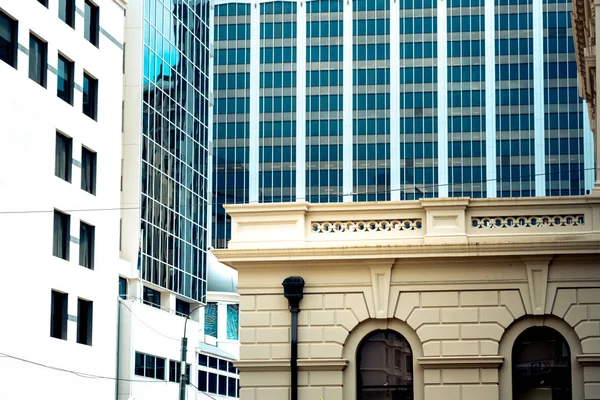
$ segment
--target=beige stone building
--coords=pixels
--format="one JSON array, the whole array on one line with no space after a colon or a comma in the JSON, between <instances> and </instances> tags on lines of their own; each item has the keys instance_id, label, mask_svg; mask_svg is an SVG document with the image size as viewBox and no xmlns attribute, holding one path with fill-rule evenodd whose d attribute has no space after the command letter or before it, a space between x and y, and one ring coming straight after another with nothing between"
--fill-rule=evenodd
<instances>
[{"instance_id":1,"label":"beige stone building","mask_svg":"<svg viewBox=\"0 0 600 400\"><path fill-rule=\"evenodd\" d=\"M285 400L292 397L290 366L291 316L281 283L288 276L300 276L305 280L304 297L300 303L298 339L299 400L494 399L600 399L600 198L589 196L564 198L474 199L459 198L377 203L313 204L300 203L227 206L232 219L232 239L227 250L213 250L219 259L239 271L241 361L241 400Z\"/></svg>"}]
</instances>

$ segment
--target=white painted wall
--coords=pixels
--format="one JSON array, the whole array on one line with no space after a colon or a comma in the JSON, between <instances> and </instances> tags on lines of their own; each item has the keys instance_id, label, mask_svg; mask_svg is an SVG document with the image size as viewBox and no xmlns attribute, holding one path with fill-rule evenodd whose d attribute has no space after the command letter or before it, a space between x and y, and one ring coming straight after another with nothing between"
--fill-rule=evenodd
<instances>
[{"instance_id":1,"label":"white painted wall","mask_svg":"<svg viewBox=\"0 0 600 400\"><path fill-rule=\"evenodd\" d=\"M0 0L0 9L19 21L18 43L28 49L30 30L48 42L48 65L56 69L58 50L75 61L75 83L82 87L83 69L99 79L98 121L93 121L82 113L82 93L75 89L73 107L56 97L57 76L48 70L46 89L28 78L28 55L19 49L17 70L0 62L0 202L0 248L2 252L0 288L4 305L0 309L0 352L53 367L115 378L115 360L118 276L114 265L118 263L120 150L121 146L122 49L101 32L98 49L83 37L83 16L76 12L75 31L58 18L58 0L49 0L49 9L34 0ZM26 363L7 357L0 357L0 399L110 399L115 397L115 379L91 379ZM70 262L52 256L53 208L64 210L88 210L71 213L71 236L79 238L80 219L95 226L95 270L90 270L78 265L78 244L70 242ZM50 338L50 301L52 288L69 294L68 314L77 316L77 297L93 301L93 345L89 346L76 343L76 322L68 321L68 341ZM54 175L56 129L73 138L73 159L81 162L81 145L97 151L97 184L95 197L80 189L81 170L73 164L71 184ZM112 0L93 0L100 8L100 27L119 43L123 41L123 3ZM84 0L76 0L77 9L84 10ZM37 213L5 213L11 211L44 211Z\"/></svg>"}]
</instances>

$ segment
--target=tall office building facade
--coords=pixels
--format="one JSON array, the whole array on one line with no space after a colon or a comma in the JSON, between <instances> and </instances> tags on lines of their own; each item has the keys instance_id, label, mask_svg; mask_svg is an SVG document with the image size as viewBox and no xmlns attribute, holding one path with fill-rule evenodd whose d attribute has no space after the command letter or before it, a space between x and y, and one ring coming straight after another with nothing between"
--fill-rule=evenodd
<instances>
[{"instance_id":1,"label":"tall office building facade","mask_svg":"<svg viewBox=\"0 0 600 400\"><path fill-rule=\"evenodd\" d=\"M474 198L583 195L593 187L593 164L590 129L584 114L585 105L577 95L577 72L571 33L570 2L541 0L406 0L316 1L246 3L219 0L215 2L214 39L214 120L213 245L224 248L230 232L223 204L298 201L321 202L407 200L429 197L470 197Z\"/></svg>"}]
</instances>

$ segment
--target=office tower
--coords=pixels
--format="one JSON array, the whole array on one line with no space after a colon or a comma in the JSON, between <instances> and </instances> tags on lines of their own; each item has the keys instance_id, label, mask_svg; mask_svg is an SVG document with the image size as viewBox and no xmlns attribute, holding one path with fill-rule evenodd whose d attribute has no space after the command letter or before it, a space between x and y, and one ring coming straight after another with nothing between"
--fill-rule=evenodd
<instances>
[{"instance_id":1,"label":"office tower","mask_svg":"<svg viewBox=\"0 0 600 400\"><path fill-rule=\"evenodd\" d=\"M115 377L117 271L119 226L119 195L124 3L111 0L0 0L0 7L0 202L0 239L2 254L0 286L3 302L0 313L3 328L0 334L0 397L14 399L72 399L113 398L116 381L97 377Z\"/></svg>"},{"instance_id":2,"label":"office tower","mask_svg":"<svg viewBox=\"0 0 600 400\"><path fill-rule=\"evenodd\" d=\"M231 232L222 204L302 201L319 202L405 200L433 197L470 197L475 198L583 195L593 187L592 152L590 127L584 115L585 105L577 94L577 71L572 40L570 2L531 0L456 0L435 2L431 0L364 0L352 2L330 1L243 3L223 1L215 5L214 76L214 189L212 243L224 248Z\"/></svg>"}]
</instances>

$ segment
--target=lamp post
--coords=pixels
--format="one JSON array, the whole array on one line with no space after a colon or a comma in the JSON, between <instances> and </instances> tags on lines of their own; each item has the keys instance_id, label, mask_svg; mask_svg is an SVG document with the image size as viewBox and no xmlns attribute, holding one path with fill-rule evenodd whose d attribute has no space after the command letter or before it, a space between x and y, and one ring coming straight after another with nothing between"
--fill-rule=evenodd
<instances>
[{"instance_id":1,"label":"lamp post","mask_svg":"<svg viewBox=\"0 0 600 400\"><path fill-rule=\"evenodd\" d=\"M298 400L298 369L297 365L298 351L298 314L300 311L299 304L303 297L304 279L301 277L293 276L285 279L282 284L284 288L284 295L289 303L289 309L291 313L291 357L290 361L291 373L291 400Z\"/></svg>"},{"instance_id":2,"label":"lamp post","mask_svg":"<svg viewBox=\"0 0 600 400\"><path fill-rule=\"evenodd\" d=\"M182 338L181 347L181 352L180 375L180 381L179 400L186 400L186 387L188 378L186 374L187 348L187 338L186 336L187 322L192 313L197 310L205 306L201 304L190 311L186 316L184 324L184 333Z\"/></svg>"}]
</instances>

